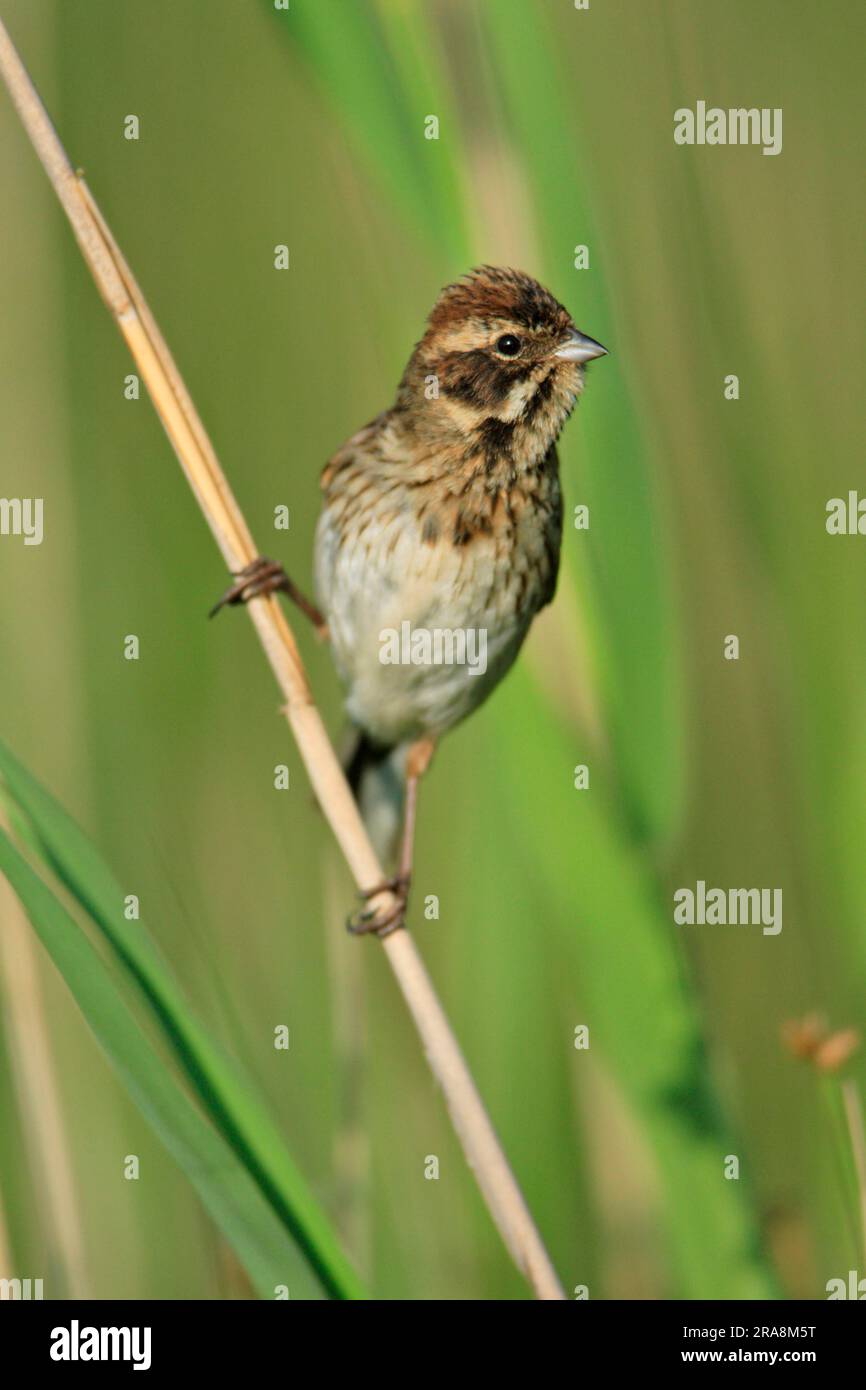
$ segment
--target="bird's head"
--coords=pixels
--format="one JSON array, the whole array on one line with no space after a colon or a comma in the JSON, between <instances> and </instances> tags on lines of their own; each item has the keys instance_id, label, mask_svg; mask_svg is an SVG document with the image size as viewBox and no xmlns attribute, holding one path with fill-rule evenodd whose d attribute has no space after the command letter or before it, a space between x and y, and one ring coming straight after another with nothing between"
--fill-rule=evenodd
<instances>
[{"instance_id":1,"label":"bird's head","mask_svg":"<svg viewBox=\"0 0 866 1390\"><path fill-rule=\"evenodd\" d=\"M466 435L485 428L520 434L537 445L531 452L545 451L556 438L583 387L586 363L607 352L599 343L579 332L567 310L531 276L512 269L482 266L443 289L430 315L427 330L415 349L401 387L402 402L418 410L421 400L431 403L424 414L447 419L450 425Z\"/></svg>"}]
</instances>

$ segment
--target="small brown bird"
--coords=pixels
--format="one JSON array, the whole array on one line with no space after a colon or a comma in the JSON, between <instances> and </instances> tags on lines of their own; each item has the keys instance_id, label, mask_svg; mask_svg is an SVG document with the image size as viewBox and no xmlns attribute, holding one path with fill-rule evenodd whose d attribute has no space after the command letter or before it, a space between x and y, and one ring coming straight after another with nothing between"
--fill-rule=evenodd
<instances>
[{"instance_id":1,"label":"small brown bird","mask_svg":"<svg viewBox=\"0 0 866 1390\"><path fill-rule=\"evenodd\" d=\"M556 441L584 386L585 364L607 350L577 330L568 312L536 280L516 270L483 266L443 289L405 370L394 405L353 436L332 458L321 475L324 503L316 538L316 585L323 615L298 591L278 564L261 559L244 571L218 605L241 602L281 588L330 636L336 666L347 689L346 708L358 735L347 773L380 854L389 851L403 817L402 847L396 877L362 895L368 902L387 888L397 895L397 907L386 914L369 908L349 924L352 931L385 934L403 925L409 888L418 782L428 765L437 739L477 707L511 667L535 615L555 594L562 529L562 508Z\"/></svg>"}]
</instances>

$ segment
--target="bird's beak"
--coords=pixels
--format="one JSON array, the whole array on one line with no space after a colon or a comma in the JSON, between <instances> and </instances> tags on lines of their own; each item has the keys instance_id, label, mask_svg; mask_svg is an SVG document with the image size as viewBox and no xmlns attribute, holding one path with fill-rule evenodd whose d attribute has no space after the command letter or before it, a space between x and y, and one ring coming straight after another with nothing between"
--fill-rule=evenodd
<instances>
[{"instance_id":1,"label":"bird's beak","mask_svg":"<svg viewBox=\"0 0 866 1390\"><path fill-rule=\"evenodd\" d=\"M608 350L595 340L581 333L575 329L571 331L567 339L551 355L560 360L578 363L584 363L607 354Z\"/></svg>"}]
</instances>

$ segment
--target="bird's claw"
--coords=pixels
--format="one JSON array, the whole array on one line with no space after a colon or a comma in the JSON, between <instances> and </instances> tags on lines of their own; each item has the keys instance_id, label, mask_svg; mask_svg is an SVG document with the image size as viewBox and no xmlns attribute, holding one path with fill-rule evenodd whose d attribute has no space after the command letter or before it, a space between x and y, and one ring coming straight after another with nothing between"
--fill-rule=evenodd
<instances>
[{"instance_id":1,"label":"bird's claw","mask_svg":"<svg viewBox=\"0 0 866 1390\"><path fill-rule=\"evenodd\" d=\"M396 898L395 905L383 914L379 914L375 908L367 908L350 916L345 924L351 935L361 935L374 934L381 939L404 926L409 894L410 878L406 875L398 875L376 885L368 890L361 890L358 895L362 901L366 902L384 892L391 892Z\"/></svg>"},{"instance_id":2,"label":"bird's claw","mask_svg":"<svg viewBox=\"0 0 866 1390\"><path fill-rule=\"evenodd\" d=\"M208 614L211 618L224 607L247 603L253 598L281 591L288 591L290 582L282 566L278 563L262 557L258 557L235 575L235 582L222 596Z\"/></svg>"}]
</instances>

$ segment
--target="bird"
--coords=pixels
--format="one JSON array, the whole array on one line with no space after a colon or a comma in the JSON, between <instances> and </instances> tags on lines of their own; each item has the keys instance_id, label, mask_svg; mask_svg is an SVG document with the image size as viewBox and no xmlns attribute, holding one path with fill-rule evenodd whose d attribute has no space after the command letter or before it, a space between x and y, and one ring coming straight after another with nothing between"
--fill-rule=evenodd
<instances>
[{"instance_id":1,"label":"bird","mask_svg":"<svg viewBox=\"0 0 866 1390\"><path fill-rule=\"evenodd\" d=\"M439 740L483 703L513 665L536 614L553 600L559 567L563 510L556 441L584 388L587 364L608 350L578 329L566 308L532 276L519 270L482 264L442 289L408 361L392 405L351 437L328 461L321 476L322 506L314 546L315 604L299 590L279 563L261 557L239 572L212 612L266 593L284 591L329 640L355 738L344 768L380 857L400 853L394 876L361 892L364 909L348 920L350 932L382 937L405 925L411 879L418 789ZM378 910L374 899L388 890L392 905Z\"/></svg>"}]
</instances>

